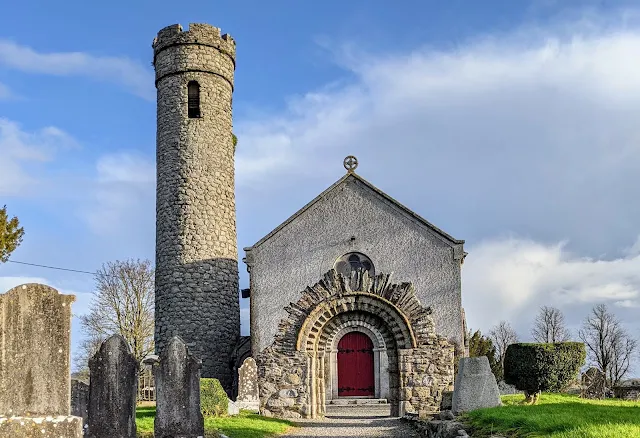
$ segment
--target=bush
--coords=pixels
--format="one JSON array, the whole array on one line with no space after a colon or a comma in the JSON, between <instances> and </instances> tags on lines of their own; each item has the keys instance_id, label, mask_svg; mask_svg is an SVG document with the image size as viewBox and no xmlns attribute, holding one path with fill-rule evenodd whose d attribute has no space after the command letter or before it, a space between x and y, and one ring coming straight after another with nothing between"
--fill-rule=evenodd
<instances>
[{"instance_id":1,"label":"bush","mask_svg":"<svg viewBox=\"0 0 640 438\"><path fill-rule=\"evenodd\" d=\"M210 378L200 378L200 385L201 409L203 416L223 416L228 414L228 398L226 393L220 383L218 379Z\"/></svg>"},{"instance_id":2,"label":"bush","mask_svg":"<svg viewBox=\"0 0 640 438\"><path fill-rule=\"evenodd\" d=\"M586 353L584 344L575 342L565 342L561 343L518 343L509 345L506 351L504 362L504 377L506 382L525 392L527 402L535 404L541 391L557 392L563 389L571 380L577 376L580 367L584 364Z\"/></svg>"}]
</instances>

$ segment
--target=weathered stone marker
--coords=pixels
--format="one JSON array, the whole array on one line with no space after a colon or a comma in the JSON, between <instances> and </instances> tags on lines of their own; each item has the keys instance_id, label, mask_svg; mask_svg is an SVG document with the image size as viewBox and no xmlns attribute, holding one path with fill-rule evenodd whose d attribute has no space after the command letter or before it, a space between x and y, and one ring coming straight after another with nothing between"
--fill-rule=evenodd
<instances>
[{"instance_id":1,"label":"weathered stone marker","mask_svg":"<svg viewBox=\"0 0 640 438\"><path fill-rule=\"evenodd\" d=\"M72 295L63 295L49 286L31 283L16 287L0 295L0 437L25 438L37 437L48 438L78 438L82 436L82 418L70 416L70 344L71 304L76 298Z\"/></svg>"},{"instance_id":2,"label":"weathered stone marker","mask_svg":"<svg viewBox=\"0 0 640 438\"><path fill-rule=\"evenodd\" d=\"M156 390L156 416L154 422L154 435L158 438L195 438L204 436L204 422L200 407L200 379L201 361L191 354L181 337L174 336L160 353L160 356L150 356L145 362L153 365Z\"/></svg>"},{"instance_id":3,"label":"weathered stone marker","mask_svg":"<svg viewBox=\"0 0 640 438\"><path fill-rule=\"evenodd\" d=\"M456 414L482 408L494 407L501 405L500 395L496 380L491 371L488 359L485 355L480 357L472 357L460 359L458 373L455 380L453 397L452 402L452 411Z\"/></svg>"},{"instance_id":4,"label":"weathered stone marker","mask_svg":"<svg viewBox=\"0 0 640 438\"><path fill-rule=\"evenodd\" d=\"M71 414L75 416L82 417L84 426L88 423L88 412L89 390L89 384L77 379L71 379Z\"/></svg>"},{"instance_id":5,"label":"weathered stone marker","mask_svg":"<svg viewBox=\"0 0 640 438\"><path fill-rule=\"evenodd\" d=\"M236 403L240 409L250 410L255 412L259 412L259 394L257 372L257 365L255 361L251 356L243 361L242 365L238 370L239 377L238 380L238 395Z\"/></svg>"},{"instance_id":6,"label":"weathered stone marker","mask_svg":"<svg viewBox=\"0 0 640 438\"><path fill-rule=\"evenodd\" d=\"M139 366L138 362L131 353L128 345L123 337L119 335L113 335L103 342L98 352L89 361L90 377L87 438L136 438L135 412L136 404L136 389Z\"/></svg>"}]
</instances>

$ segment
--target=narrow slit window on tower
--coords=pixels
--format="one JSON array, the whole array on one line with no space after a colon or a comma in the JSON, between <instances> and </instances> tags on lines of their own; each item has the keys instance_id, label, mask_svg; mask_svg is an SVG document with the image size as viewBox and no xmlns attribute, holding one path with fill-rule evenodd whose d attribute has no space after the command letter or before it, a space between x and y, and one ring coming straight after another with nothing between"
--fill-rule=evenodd
<instances>
[{"instance_id":1,"label":"narrow slit window on tower","mask_svg":"<svg viewBox=\"0 0 640 438\"><path fill-rule=\"evenodd\" d=\"M188 84L188 118L201 118L200 105L200 87L197 81L190 81Z\"/></svg>"}]
</instances>

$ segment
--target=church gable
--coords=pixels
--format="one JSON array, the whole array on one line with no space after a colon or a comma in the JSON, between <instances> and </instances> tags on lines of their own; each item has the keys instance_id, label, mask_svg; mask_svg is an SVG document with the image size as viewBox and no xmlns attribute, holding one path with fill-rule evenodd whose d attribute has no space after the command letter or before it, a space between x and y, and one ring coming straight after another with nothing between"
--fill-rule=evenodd
<instances>
[{"instance_id":1,"label":"church gable","mask_svg":"<svg viewBox=\"0 0 640 438\"><path fill-rule=\"evenodd\" d=\"M412 221L419 228L446 244L456 249L460 257L463 257L462 248L464 241L456 239L397 201L355 173L349 172L343 177L295 213L284 222L252 246L244 250L255 249L272 239L278 234L297 221L302 221L306 215L314 214L318 205L334 197L339 197L345 189L351 189L370 199L374 203ZM349 208L348 204L343 207Z\"/></svg>"},{"instance_id":2,"label":"church gable","mask_svg":"<svg viewBox=\"0 0 640 438\"><path fill-rule=\"evenodd\" d=\"M284 307L298 300L297 293L332 268L342 271L341 264L353 266L348 259L357 255L365 268L373 275L382 272L392 272L399 282L413 282L418 297L427 306L433 307L436 332L461 345L463 341L462 331L460 265L464 256L463 241L455 239L382 192L354 173L349 173L342 178L252 247L246 248L245 262L250 273L251 325L261 329L252 332L252 348L257 353L271 344L277 332L278 323L284 316Z\"/></svg>"}]
</instances>

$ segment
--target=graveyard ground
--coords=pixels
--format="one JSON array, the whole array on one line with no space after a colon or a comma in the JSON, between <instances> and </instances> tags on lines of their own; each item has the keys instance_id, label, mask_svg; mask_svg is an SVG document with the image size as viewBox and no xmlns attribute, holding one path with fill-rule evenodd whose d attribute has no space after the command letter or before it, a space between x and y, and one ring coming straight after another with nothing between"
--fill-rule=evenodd
<instances>
[{"instance_id":1,"label":"graveyard ground","mask_svg":"<svg viewBox=\"0 0 640 438\"><path fill-rule=\"evenodd\" d=\"M258 415L249 413L243 411L240 415L232 417L209 417L205 418L205 438L218 438L220 433L227 435L234 438L260 438L278 435L284 432L290 427L291 423L285 420L262 417ZM139 438L153 438L153 423L155 415L155 406L137 407L136 420L137 429Z\"/></svg>"},{"instance_id":2,"label":"graveyard ground","mask_svg":"<svg viewBox=\"0 0 640 438\"><path fill-rule=\"evenodd\" d=\"M534 406L519 405L525 397L521 395L502 396L503 407L477 410L466 414L465 423L473 425L474 436L489 436L493 433L513 437L590 438L640 437L640 402L624 401L612 399L604 400L589 400L566 394L542 394L539 403Z\"/></svg>"}]
</instances>

